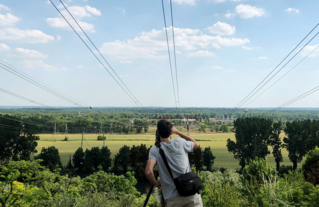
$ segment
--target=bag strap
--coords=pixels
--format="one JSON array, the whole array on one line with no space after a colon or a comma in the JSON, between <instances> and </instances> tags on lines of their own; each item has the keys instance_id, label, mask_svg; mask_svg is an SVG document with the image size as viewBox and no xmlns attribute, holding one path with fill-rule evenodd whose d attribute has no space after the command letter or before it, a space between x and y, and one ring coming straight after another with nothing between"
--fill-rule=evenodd
<instances>
[{"instance_id":1,"label":"bag strap","mask_svg":"<svg viewBox=\"0 0 319 207\"><path fill-rule=\"evenodd\" d=\"M169 166L164 152L160 145L159 146L159 151L162 158L169 173L172 179L174 180L171 170Z\"/></svg>"}]
</instances>

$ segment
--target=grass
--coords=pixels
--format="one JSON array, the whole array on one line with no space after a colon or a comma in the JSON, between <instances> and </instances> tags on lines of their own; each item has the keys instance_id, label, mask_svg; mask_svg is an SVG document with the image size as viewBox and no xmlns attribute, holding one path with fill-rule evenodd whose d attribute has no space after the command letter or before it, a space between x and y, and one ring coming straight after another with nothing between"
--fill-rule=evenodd
<instances>
[{"instance_id":1,"label":"grass","mask_svg":"<svg viewBox=\"0 0 319 207\"><path fill-rule=\"evenodd\" d=\"M191 137L200 140L199 143L202 148L210 146L215 157L216 157L214 165L214 168L226 167L231 168L239 168L238 160L234 159L232 153L229 153L226 146L228 138L235 139L234 133L201 133L191 132ZM82 134L68 134L69 141L64 141L64 134L58 134L53 136L52 134L39 134L41 139L38 143L37 151L40 152L43 146L44 147L54 146L59 149L61 160L63 165L67 164L70 154L72 154L81 146L81 142ZM118 152L120 148L124 145L131 147L134 145L138 145L145 144L147 147L154 146L155 138L154 134L148 133L144 134L134 134L130 135L124 134L120 135L120 134L113 135L111 138L109 134L105 135L107 137L105 144L111 151L111 156L114 157ZM103 146L103 141L98 141L96 137L100 134L84 134L83 149L89 149L96 146L101 147ZM288 157L288 153L285 148L282 151L284 160L280 165L292 165ZM275 166L275 162L273 157L271 154L267 156L268 164L274 166ZM173 136L173 139L178 137L177 136ZM51 141L55 139L55 142Z\"/></svg>"}]
</instances>

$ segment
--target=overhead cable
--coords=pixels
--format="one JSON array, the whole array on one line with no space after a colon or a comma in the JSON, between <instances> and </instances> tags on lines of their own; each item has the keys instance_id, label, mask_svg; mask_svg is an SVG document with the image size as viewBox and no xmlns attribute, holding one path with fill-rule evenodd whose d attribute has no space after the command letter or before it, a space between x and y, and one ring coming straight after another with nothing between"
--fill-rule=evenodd
<instances>
[{"instance_id":1,"label":"overhead cable","mask_svg":"<svg viewBox=\"0 0 319 207\"><path fill-rule=\"evenodd\" d=\"M6 62L0 60L0 68L1 68L17 76L34 85L56 96L72 104L77 106L81 106L86 107L73 99L61 94L61 93L52 88L41 83L39 81L32 77L23 73L7 63L4 63Z\"/></svg>"},{"instance_id":2,"label":"overhead cable","mask_svg":"<svg viewBox=\"0 0 319 207\"><path fill-rule=\"evenodd\" d=\"M81 40L94 56L105 69L116 82L122 89L131 99L137 106L142 107L143 107L140 102L136 99L136 100L131 96L119 82L112 74L102 62L96 55L93 51L87 44L74 28L62 13L56 6L52 1L53 0L50 0L50 1L55 8L57 10L67 23L72 29Z\"/></svg>"},{"instance_id":3,"label":"overhead cable","mask_svg":"<svg viewBox=\"0 0 319 207\"><path fill-rule=\"evenodd\" d=\"M281 61L279 65L277 65L275 69L270 73L267 76L252 92L241 101L241 103L236 106L232 111L227 114L229 114L234 112L244 104L250 99L260 90L271 80L290 62L314 39L319 33L319 32L318 32L294 55L272 76L258 89L255 92L255 89L259 87L274 71L276 69L277 69L280 64L301 44L301 42L285 57L283 61ZM316 26L311 32L319 25L318 23ZM310 33L302 40L303 41ZM252 93L254 94L251 94Z\"/></svg>"},{"instance_id":4,"label":"overhead cable","mask_svg":"<svg viewBox=\"0 0 319 207\"><path fill-rule=\"evenodd\" d=\"M295 98L275 108L269 111L274 111L274 110L282 108L287 106L295 102L308 96L319 90L319 86L318 86L314 88Z\"/></svg>"},{"instance_id":5,"label":"overhead cable","mask_svg":"<svg viewBox=\"0 0 319 207\"><path fill-rule=\"evenodd\" d=\"M0 88L0 92L2 92L13 96L19 98L33 103L41 106L44 106L49 107L46 105L41 103L27 98L11 92L4 89Z\"/></svg>"},{"instance_id":6,"label":"overhead cable","mask_svg":"<svg viewBox=\"0 0 319 207\"><path fill-rule=\"evenodd\" d=\"M166 39L168 51L169 62L171 73L172 82L174 95L175 102L176 108L176 110L178 106L177 105L176 93L175 90L174 79L172 66L171 59L169 44L168 37L166 22L165 11L164 4L163 0L162 1L162 5L163 15L165 30L166 35Z\"/></svg>"},{"instance_id":7,"label":"overhead cable","mask_svg":"<svg viewBox=\"0 0 319 207\"><path fill-rule=\"evenodd\" d=\"M179 108L180 108L180 103L179 88L178 79L177 64L176 55L175 38L174 26L173 19L173 15L172 0L170 0L171 17L172 29L173 43L174 53L175 69L176 75L176 79L177 95L177 100Z\"/></svg>"},{"instance_id":8,"label":"overhead cable","mask_svg":"<svg viewBox=\"0 0 319 207\"><path fill-rule=\"evenodd\" d=\"M291 51L276 67L260 82L245 98L238 103L236 107L231 110L228 114L235 112L237 109L239 107L245 103L247 98L249 99L252 97L251 95L265 80L279 67L299 46L314 30L318 27L319 23L299 42L297 46L294 47ZM305 47L305 45L301 50L292 57L294 57ZM307 44L316 36L319 34L317 33ZM285 65L287 65L293 58L289 60ZM280 71L283 67L279 70ZM277 71L276 75L278 73ZM253 96L255 94L254 92ZM271 77L270 80L272 79ZM263 86L260 88L261 89ZM248 98L249 96L250 98Z\"/></svg>"},{"instance_id":9,"label":"overhead cable","mask_svg":"<svg viewBox=\"0 0 319 207\"><path fill-rule=\"evenodd\" d=\"M251 103L263 94L269 89L282 79L284 77L295 68L303 61L308 57L319 48L319 45L306 56L293 67L282 76L275 82L269 87L260 94L245 106L244 107L248 106Z\"/></svg>"}]
</instances>

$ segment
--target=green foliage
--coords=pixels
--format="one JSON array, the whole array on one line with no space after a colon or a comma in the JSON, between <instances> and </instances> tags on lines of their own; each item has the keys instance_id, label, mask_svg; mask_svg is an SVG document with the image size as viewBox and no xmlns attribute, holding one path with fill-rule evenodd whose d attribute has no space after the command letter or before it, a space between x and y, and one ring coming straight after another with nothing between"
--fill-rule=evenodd
<instances>
[{"instance_id":1,"label":"green foliage","mask_svg":"<svg viewBox=\"0 0 319 207\"><path fill-rule=\"evenodd\" d=\"M302 167L302 168L304 171L305 179L312 183L312 184L317 185L319 184L319 149L317 146L314 150L310 150L307 155L306 158L306 159Z\"/></svg>"},{"instance_id":2,"label":"green foliage","mask_svg":"<svg viewBox=\"0 0 319 207\"><path fill-rule=\"evenodd\" d=\"M264 159L256 157L254 160L250 160L249 159L248 164L242 171L243 180L246 181L251 182L255 182L259 184L260 184L263 182L264 178L266 179L273 178L277 173L273 167L272 166L268 166L267 161Z\"/></svg>"},{"instance_id":3,"label":"green foliage","mask_svg":"<svg viewBox=\"0 0 319 207\"><path fill-rule=\"evenodd\" d=\"M0 162L5 161L12 159L16 161L21 160L30 160L30 155L37 152L36 148L37 146L36 137L34 134L36 127L28 124L23 124L20 122L11 120L9 116L3 116L5 117L0 116L0 124L10 126L14 129L8 130L2 126L0 129Z\"/></svg>"},{"instance_id":4,"label":"green foliage","mask_svg":"<svg viewBox=\"0 0 319 207\"><path fill-rule=\"evenodd\" d=\"M127 194L136 195L134 196L139 195L139 193L134 186L135 186L137 182L135 178L134 177L134 173L128 172L125 176L123 175L117 176L117 175L105 173L104 171L99 171L83 179L83 189L87 191L98 192L110 192L114 191L119 192L118 196L124 195Z\"/></svg>"},{"instance_id":5,"label":"green foliage","mask_svg":"<svg viewBox=\"0 0 319 207\"><path fill-rule=\"evenodd\" d=\"M282 124L279 120L279 122L273 123L272 129L272 133L270 137L270 145L271 145L273 149L272 153L275 159L276 165L276 170L279 171L280 167L280 162L284 161L283 160L283 158L281 150L282 144L280 136L282 129Z\"/></svg>"},{"instance_id":6,"label":"green foliage","mask_svg":"<svg viewBox=\"0 0 319 207\"><path fill-rule=\"evenodd\" d=\"M220 129L219 125L215 125L214 128L215 126L215 130L217 133Z\"/></svg>"},{"instance_id":7,"label":"green foliage","mask_svg":"<svg viewBox=\"0 0 319 207\"><path fill-rule=\"evenodd\" d=\"M195 166L195 168L199 171L203 170L204 163L204 159L203 154L201 147L196 148L198 149L193 150L193 152L189 153L189 158L190 164Z\"/></svg>"},{"instance_id":8,"label":"green foliage","mask_svg":"<svg viewBox=\"0 0 319 207\"><path fill-rule=\"evenodd\" d=\"M225 133L230 131L229 126L227 124L223 124L221 127L221 131Z\"/></svg>"},{"instance_id":9,"label":"green foliage","mask_svg":"<svg viewBox=\"0 0 319 207\"><path fill-rule=\"evenodd\" d=\"M97 138L97 140L100 140L98 141L102 140L106 140L106 137L104 136L99 135Z\"/></svg>"},{"instance_id":10,"label":"green foliage","mask_svg":"<svg viewBox=\"0 0 319 207\"><path fill-rule=\"evenodd\" d=\"M129 147L125 145L119 150L118 154L115 155L114 162L113 172L116 174L127 174L125 173L129 170L128 169L130 162L129 163L130 157L130 147Z\"/></svg>"},{"instance_id":11,"label":"green foliage","mask_svg":"<svg viewBox=\"0 0 319 207\"><path fill-rule=\"evenodd\" d=\"M136 178L139 180L145 179L145 176L144 171L148 160L148 156L150 148L148 149L145 144L141 144L140 146L135 146L134 144L130 151L130 165L133 169L135 173Z\"/></svg>"},{"instance_id":12,"label":"green foliage","mask_svg":"<svg viewBox=\"0 0 319 207\"><path fill-rule=\"evenodd\" d=\"M103 147L102 147L100 151L101 164L102 168L105 172L107 172L109 167L112 165L111 153L107 146Z\"/></svg>"},{"instance_id":13,"label":"green foliage","mask_svg":"<svg viewBox=\"0 0 319 207\"><path fill-rule=\"evenodd\" d=\"M201 126L198 130L199 132L203 132L206 133L206 128L208 127L204 124L202 125Z\"/></svg>"},{"instance_id":14,"label":"green foliage","mask_svg":"<svg viewBox=\"0 0 319 207\"><path fill-rule=\"evenodd\" d=\"M249 118L241 119L241 118L234 121L234 127L236 132L235 136L236 138L236 142L230 139L227 140L227 145L228 151L233 153L235 159L239 160L239 164L244 168L248 160L257 157L261 158L265 158L270 152L268 148L269 140L272 130L272 121L268 119L262 118Z\"/></svg>"},{"instance_id":15,"label":"green foliage","mask_svg":"<svg viewBox=\"0 0 319 207\"><path fill-rule=\"evenodd\" d=\"M73 156L73 159L72 160L74 168L77 168L75 169L79 172L82 172L84 165L84 160L85 154L82 148L80 146L75 152Z\"/></svg>"},{"instance_id":16,"label":"green foliage","mask_svg":"<svg viewBox=\"0 0 319 207\"><path fill-rule=\"evenodd\" d=\"M210 147L208 147L204 149L203 156L204 165L205 165L207 170L210 171L212 170L212 165L213 167L215 157L212 152Z\"/></svg>"},{"instance_id":17,"label":"green foliage","mask_svg":"<svg viewBox=\"0 0 319 207\"><path fill-rule=\"evenodd\" d=\"M214 132L214 128L213 124L210 128L210 131L213 132Z\"/></svg>"},{"instance_id":18,"label":"green foliage","mask_svg":"<svg viewBox=\"0 0 319 207\"><path fill-rule=\"evenodd\" d=\"M42 165L49 168L52 171L56 170L58 168L62 168L61 160L60 158L58 149L53 146L50 147L42 149L40 154L34 158L36 159L40 159L42 160L41 165Z\"/></svg>"}]
</instances>

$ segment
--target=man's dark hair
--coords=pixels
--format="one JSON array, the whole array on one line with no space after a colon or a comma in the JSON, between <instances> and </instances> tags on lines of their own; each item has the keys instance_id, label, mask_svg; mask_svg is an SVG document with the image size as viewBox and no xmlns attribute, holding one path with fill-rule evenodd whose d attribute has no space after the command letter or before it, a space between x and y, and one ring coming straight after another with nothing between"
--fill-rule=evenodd
<instances>
[{"instance_id":1,"label":"man's dark hair","mask_svg":"<svg viewBox=\"0 0 319 207\"><path fill-rule=\"evenodd\" d=\"M161 138L167 138L171 135L173 124L170 122L166 120L160 120L157 124L157 131L158 133Z\"/></svg>"}]
</instances>

